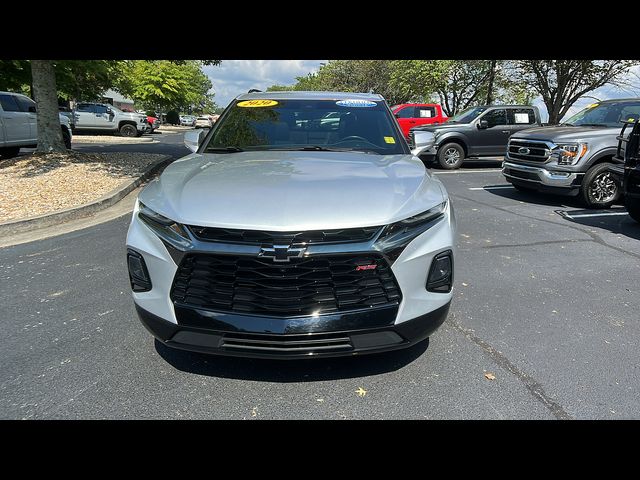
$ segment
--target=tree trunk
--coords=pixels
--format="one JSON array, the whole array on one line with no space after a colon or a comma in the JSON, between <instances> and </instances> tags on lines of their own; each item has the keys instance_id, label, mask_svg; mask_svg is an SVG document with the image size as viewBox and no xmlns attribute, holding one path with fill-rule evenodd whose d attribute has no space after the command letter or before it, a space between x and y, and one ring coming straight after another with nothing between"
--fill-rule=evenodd
<instances>
[{"instance_id":1,"label":"tree trunk","mask_svg":"<svg viewBox=\"0 0 640 480\"><path fill-rule=\"evenodd\" d=\"M62 135L59 115L55 74L52 60L31 60L32 79L34 96L37 106L37 127L38 135L37 152L65 152L66 150Z\"/></svg>"},{"instance_id":2,"label":"tree trunk","mask_svg":"<svg viewBox=\"0 0 640 480\"><path fill-rule=\"evenodd\" d=\"M492 60L491 63L488 82L487 92L486 105L491 105L493 102L493 88L495 76L496 64L496 60Z\"/></svg>"}]
</instances>

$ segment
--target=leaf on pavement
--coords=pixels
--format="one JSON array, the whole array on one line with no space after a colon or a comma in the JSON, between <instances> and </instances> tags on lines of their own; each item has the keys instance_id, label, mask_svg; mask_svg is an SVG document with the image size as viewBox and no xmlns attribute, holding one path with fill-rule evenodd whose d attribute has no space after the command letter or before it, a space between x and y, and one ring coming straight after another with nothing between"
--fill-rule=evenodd
<instances>
[{"instance_id":1,"label":"leaf on pavement","mask_svg":"<svg viewBox=\"0 0 640 480\"><path fill-rule=\"evenodd\" d=\"M486 379L491 380L495 380L496 378L496 377L493 373L489 372L486 372L484 375Z\"/></svg>"},{"instance_id":2,"label":"leaf on pavement","mask_svg":"<svg viewBox=\"0 0 640 480\"><path fill-rule=\"evenodd\" d=\"M356 391L356 393L359 395L357 396L364 397L366 395L367 391L361 387L359 387Z\"/></svg>"}]
</instances>

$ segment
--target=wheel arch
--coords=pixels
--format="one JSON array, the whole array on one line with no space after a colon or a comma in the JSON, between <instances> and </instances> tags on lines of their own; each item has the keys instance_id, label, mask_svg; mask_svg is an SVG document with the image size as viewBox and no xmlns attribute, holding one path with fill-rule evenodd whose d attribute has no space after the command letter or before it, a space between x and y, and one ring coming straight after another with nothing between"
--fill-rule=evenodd
<instances>
[{"instance_id":1,"label":"wheel arch","mask_svg":"<svg viewBox=\"0 0 640 480\"><path fill-rule=\"evenodd\" d=\"M459 144L462 148L466 158L468 155L468 148L467 143L463 137L458 135L451 135L443 138L439 143L438 151L445 145L449 143L454 143Z\"/></svg>"}]
</instances>

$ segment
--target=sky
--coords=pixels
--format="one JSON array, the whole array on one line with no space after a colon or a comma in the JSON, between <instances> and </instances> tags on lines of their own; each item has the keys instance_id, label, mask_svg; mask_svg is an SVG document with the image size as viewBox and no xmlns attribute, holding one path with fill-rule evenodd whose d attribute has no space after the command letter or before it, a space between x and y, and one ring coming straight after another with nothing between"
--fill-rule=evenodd
<instances>
[{"instance_id":1,"label":"sky","mask_svg":"<svg viewBox=\"0 0 640 480\"><path fill-rule=\"evenodd\" d=\"M317 71L321 63L326 63L328 60L223 60L220 66L212 66L204 67L204 71L212 81L215 94L214 100L220 106L227 106L230 101L238 95L244 93L253 88L264 90L274 84L290 85L294 83L297 76L304 76L311 72ZM589 93L590 98L583 97L572 106L565 118L574 114L595 101L613 98L635 97L640 96L640 82L638 78L640 74L640 67L634 67L629 77L638 87L634 89L627 88L623 89L612 86L606 86ZM542 120L547 121L548 115L544 104L540 98L534 101L534 105L540 109Z\"/></svg>"}]
</instances>

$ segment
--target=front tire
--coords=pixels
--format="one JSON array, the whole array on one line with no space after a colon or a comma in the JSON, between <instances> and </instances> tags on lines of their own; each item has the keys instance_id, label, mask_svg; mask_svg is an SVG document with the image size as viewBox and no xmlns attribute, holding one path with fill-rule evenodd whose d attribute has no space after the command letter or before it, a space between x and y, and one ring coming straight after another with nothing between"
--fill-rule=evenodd
<instances>
[{"instance_id":1,"label":"front tire","mask_svg":"<svg viewBox=\"0 0 640 480\"><path fill-rule=\"evenodd\" d=\"M137 131L136 127L130 124L126 124L120 127L120 134L125 137L133 137L137 136Z\"/></svg>"},{"instance_id":2,"label":"front tire","mask_svg":"<svg viewBox=\"0 0 640 480\"><path fill-rule=\"evenodd\" d=\"M5 148L0 148L0 155L1 157L6 159L14 157L18 155L20 150L20 147L3 147Z\"/></svg>"},{"instance_id":3,"label":"front tire","mask_svg":"<svg viewBox=\"0 0 640 480\"><path fill-rule=\"evenodd\" d=\"M66 148L70 150L71 148L71 137L67 129L63 127L62 132L63 140Z\"/></svg>"},{"instance_id":4,"label":"front tire","mask_svg":"<svg viewBox=\"0 0 640 480\"><path fill-rule=\"evenodd\" d=\"M635 202L627 197L625 197L625 205L628 213L632 219L639 223L640 223L640 204L637 200Z\"/></svg>"},{"instance_id":5,"label":"front tire","mask_svg":"<svg viewBox=\"0 0 640 480\"><path fill-rule=\"evenodd\" d=\"M580 189L580 195L585 205L589 208L609 208L620 198L620 187L612 176L609 170L611 163L600 163L590 168L584 176Z\"/></svg>"},{"instance_id":6,"label":"front tire","mask_svg":"<svg viewBox=\"0 0 640 480\"><path fill-rule=\"evenodd\" d=\"M441 168L448 170L457 169L461 166L464 160L465 156L464 150L461 145L454 143L449 143L444 145L438 150L437 157L438 162Z\"/></svg>"}]
</instances>

